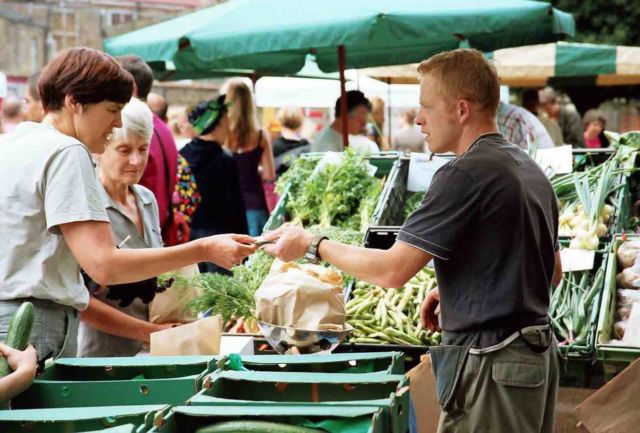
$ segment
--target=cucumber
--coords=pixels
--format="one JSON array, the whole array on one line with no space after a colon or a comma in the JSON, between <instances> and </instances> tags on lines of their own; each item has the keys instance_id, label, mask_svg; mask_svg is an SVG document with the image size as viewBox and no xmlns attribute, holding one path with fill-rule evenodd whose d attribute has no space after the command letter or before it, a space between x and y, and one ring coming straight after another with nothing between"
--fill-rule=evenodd
<instances>
[{"instance_id":1,"label":"cucumber","mask_svg":"<svg viewBox=\"0 0 640 433\"><path fill-rule=\"evenodd\" d=\"M229 421L219 423L198 429L196 433L322 433L322 430L313 429L286 424L262 421L244 420L240 420L238 421Z\"/></svg>"},{"instance_id":2,"label":"cucumber","mask_svg":"<svg viewBox=\"0 0 640 433\"><path fill-rule=\"evenodd\" d=\"M23 351L27 347L34 320L34 315L33 304L29 302L24 302L13 314L9 324L4 344L15 349ZM13 371L8 364L5 357L0 356L0 377L4 377Z\"/></svg>"}]
</instances>

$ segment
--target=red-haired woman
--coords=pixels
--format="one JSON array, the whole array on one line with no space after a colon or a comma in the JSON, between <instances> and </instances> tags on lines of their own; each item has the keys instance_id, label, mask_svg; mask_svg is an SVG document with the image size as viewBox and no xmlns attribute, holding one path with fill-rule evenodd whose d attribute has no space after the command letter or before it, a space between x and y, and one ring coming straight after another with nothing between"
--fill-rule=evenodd
<instances>
[{"instance_id":1,"label":"red-haired woman","mask_svg":"<svg viewBox=\"0 0 640 433\"><path fill-rule=\"evenodd\" d=\"M39 81L39 91L46 116L41 124L25 122L0 142L0 240L0 339L4 338L11 315L23 301L31 301L35 307L35 322L31 338L40 358L51 356L76 356L78 312L88 307L89 295L80 273L80 266L100 286L109 286L148 279L170 270L196 262L211 261L227 268L238 263L255 250L250 237L242 235L213 236L171 248L119 249L115 245L94 169L91 153L102 154L113 129L122 127L120 111L132 96L134 79L113 58L102 52L87 48L76 48L62 52L43 69Z\"/></svg>"}]
</instances>

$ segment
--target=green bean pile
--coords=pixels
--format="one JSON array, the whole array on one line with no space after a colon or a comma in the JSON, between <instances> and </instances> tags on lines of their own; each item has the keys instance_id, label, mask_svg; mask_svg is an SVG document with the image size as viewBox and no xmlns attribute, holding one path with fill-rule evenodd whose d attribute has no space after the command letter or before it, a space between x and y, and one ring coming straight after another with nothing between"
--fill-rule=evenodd
<instances>
[{"instance_id":1,"label":"green bean pile","mask_svg":"<svg viewBox=\"0 0 640 433\"><path fill-rule=\"evenodd\" d=\"M347 322L355 328L351 334L350 342L366 344L430 345L437 345L440 340L440 334L423 329L420 323L420 308L428 291L433 289L437 286L434 270L425 267L401 289L388 289L358 281L355 286L352 299L346 304Z\"/></svg>"}]
</instances>

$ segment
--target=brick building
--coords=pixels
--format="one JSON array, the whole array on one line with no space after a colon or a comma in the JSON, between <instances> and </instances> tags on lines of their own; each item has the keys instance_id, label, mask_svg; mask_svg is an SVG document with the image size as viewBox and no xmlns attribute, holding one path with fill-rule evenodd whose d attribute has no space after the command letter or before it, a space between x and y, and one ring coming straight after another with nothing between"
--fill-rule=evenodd
<instances>
[{"instance_id":1,"label":"brick building","mask_svg":"<svg viewBox=\"0 0 640 433\"><path fill-rule=\"evenodd\" d=\"M0 71L11 77L23 77L40 70L47 61L58 51L72 46L85 46L101 48L103 39L110 36L139 28L208 6L219 2L215 0L62 0L10 1L0 0Z\"/></svg>"}]
</instances>

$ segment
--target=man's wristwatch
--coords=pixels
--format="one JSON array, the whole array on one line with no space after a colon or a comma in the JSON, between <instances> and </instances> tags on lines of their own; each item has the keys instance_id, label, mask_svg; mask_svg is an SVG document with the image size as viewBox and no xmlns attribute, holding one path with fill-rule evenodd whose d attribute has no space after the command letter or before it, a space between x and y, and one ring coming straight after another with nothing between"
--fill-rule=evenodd
<instances>
[{"instance_id":1,"label":"man's wristwatch","mask_svg":"<svg viewBox=\"0 0 640 433\"><path fill-rule=\"evenodd\" d=\"M306 252L303 258L308 262L314 264L319 264L321 260L318 251L320 243L324 240L329 238L325 236L318 235L314 235Z\"/></svg>"}]
</instances>

